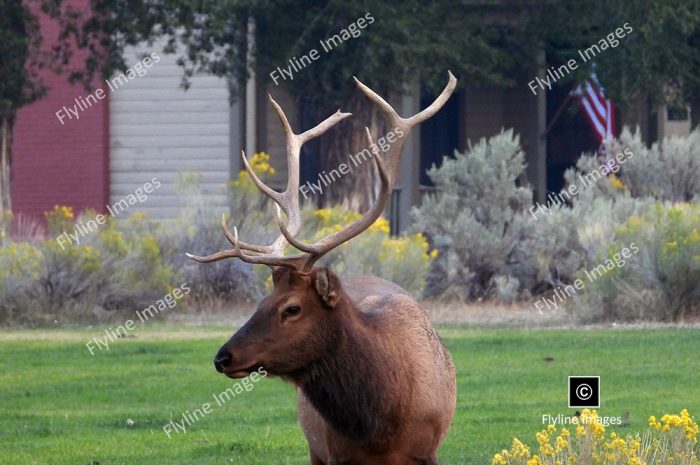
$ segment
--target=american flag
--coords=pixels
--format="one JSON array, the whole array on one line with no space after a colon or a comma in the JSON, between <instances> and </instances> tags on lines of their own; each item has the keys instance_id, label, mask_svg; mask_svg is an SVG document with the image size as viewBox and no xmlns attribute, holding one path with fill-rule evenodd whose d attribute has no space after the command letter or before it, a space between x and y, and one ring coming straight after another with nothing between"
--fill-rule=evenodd
<instances>
[{"instance_id":1,"label":"american flag","mask_svg":"<svg viewBox=\"0 0 700 465\"><path fill-rule=\"evenodd\" d=\"M575 88L571 95L578 97L578 104L592 128L595 136L599 143L612 138L617 135L615 120L615 109L612 101L605 98L603 90L594 75Z\"/></svg>"}]
</instances>

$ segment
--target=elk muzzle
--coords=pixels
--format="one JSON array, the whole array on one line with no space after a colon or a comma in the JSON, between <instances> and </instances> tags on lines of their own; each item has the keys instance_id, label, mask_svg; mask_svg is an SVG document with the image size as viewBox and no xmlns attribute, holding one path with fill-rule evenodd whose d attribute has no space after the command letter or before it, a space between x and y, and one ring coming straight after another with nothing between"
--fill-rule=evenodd
<instances>
[{"instance_id":1,"label":"elk muzzle","mask_svg":"<svg viewBox=\"0 0 700 465\"><path fill-rule=\"evenodd\" d=\"M242 378L247 376L258 369L261 365L257 356L257 352L251 344L245 343L237 343L233 338L219 349L214 359L214 365L217 371L231 378Z\"/></svg>"},{"instance_id":2,"label":"elk muzzle","mask_svg":"<svg viewBox=\"0 0 700 465\"><path fill-rule=\"evenodd\" d=\"M216 355L214 359L214 365L216 369L220 373L224 373L224 370L229 367L232 361L232 357L228 350L223 346Z\"/></svg>"}]
</instances>

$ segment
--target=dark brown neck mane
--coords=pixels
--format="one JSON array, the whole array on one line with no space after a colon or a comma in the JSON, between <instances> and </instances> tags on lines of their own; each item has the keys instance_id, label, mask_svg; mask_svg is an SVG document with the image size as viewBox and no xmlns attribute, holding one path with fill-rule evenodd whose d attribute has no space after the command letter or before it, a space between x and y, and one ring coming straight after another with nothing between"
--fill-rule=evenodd
<instances>
[{"instance_id":1,"label":"dark brown neck mane","mask_svg":"<svg viewBox=\"0 0 700 465\"><path fill-rule=\"evenodd\" d=\"M383 448L382 439L392 437L401 427L400 421L401 413L410 399L411 392L404 392L398 397L395 391L396 386L411 386L403 379L409 375L401 367L393 365L389 360L396 360L384 351L394 349L382 341L381 334L374 329L369 319L354 307L347 295L343 295L337 307L331 310L335 334L328 352L320 359L289 377L304 393L313 406L338 433L377 449Z\"/></svg>"}]
</instances>

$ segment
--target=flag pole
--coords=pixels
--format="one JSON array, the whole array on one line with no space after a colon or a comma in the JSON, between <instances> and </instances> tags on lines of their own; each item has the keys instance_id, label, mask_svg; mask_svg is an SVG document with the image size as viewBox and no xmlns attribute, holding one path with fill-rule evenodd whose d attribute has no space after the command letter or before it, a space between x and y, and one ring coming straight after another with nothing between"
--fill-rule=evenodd
<instances>
[{"instance_id":1,"label":"flag pole","mask_svg":"<svg viewBox=\"0 0 700 465\"><path fill-rule=\"evenodd\" d=\"M563 112L570 101L572 97L572 93L569 93L556 112L554 116L541 136L542 139L546 138L548 134L552 129L554 125L558 120Z\"/></svg>"}]
</instances>

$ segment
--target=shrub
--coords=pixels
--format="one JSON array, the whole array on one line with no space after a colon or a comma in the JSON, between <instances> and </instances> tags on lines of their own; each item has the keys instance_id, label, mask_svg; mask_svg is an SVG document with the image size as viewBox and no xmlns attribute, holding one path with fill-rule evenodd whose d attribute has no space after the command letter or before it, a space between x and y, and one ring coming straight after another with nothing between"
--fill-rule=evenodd
<instances>
[{"instance_id":1,"label":"shrub","mask_svg":"<svg viewBox=\"0 0 700 465\"><path fill-rule=\"evenodd\" d=\"M69 311L91 305L96 301L104 283L100 281L101 252L88 245L78 247L69 245L62 249L55 240L47 240L36 246L25 242L11 243L0 249L0 262L6 270L0 274L0 322L17 323L39 323L51 321Z\"/></svg>"},{"instance_id":2,"label":"shrub","mask_svg":"<svg viewBox=\"0 0 700 465\"><path fill-rule=\"evenodd\" d=\"M606 436L606 428L595 410L583 409L581 416L572 418L572 432L566 427L557 428L553 424L536 434L538 453L532 455L530 447L515 438L510 449L505 449L495 455L491 465L550 465L571 464L628 465L656 464L663 465L700 465L700 451L697 444L698 425L684 408L679 415L664 415L659 422L654 416L649 418L649 429L641 433L621 436L614 432Z\"/></svg>"},{"instance_id":3,"label":"shrub","mask_svg":"<svg viewBox=\"0 0 700 465\"><path fill-rule=\"evenodd\" d=\"M455 153L455 158L445 158L440 167L432 167L428 173L438 191L423 198L422 206L413 210L413 230L425 233L439 251L427 296L474 298L493 294L501 286L497 293L512 295L514 287L523 288L522 280L536 273L528 251L522 247L528 234L528 212L532 195L531 190L517 185L517 179L523 175L525 167L524 156L519 144L519 139L510 129L488 140L482 140L465 154Z\"/></svg>"},{"instance_id":4,"label":"shrub","mask_svg":"<svg viewBox=\"0 0 700 465\"><path fill-rule=\"evenodd\" d=\"M75 224L94 219L96 211L85 211L78 218L69 207L56 206L44 214L51 237L34 235L26 240L6 239L7 246L0 248L0 323L13 324L37 324L89 316L94 307L110 310L136 309L150 304L171 290L175 283L188 282L198 299L258 299L270 274L266 267L256 267L238 260L224 260L203 266L186 258L185 251L204 254L232 247L221 232L220 223L206 203L200 188L201 176L196 173L181 173L179 186L185 206L176 219L162 222L151 221L145 213L136 212L127 220L108 219L99 229L87 234L80 233L80 243L58 242L55 238L65 231L74 232ZM379 219L366 234L340 247L323 260L343 275L374 274L393 281L412 292L420 293L425 283L425 276L436 251L429 255L427 240L420 234L397 238L390 237L387 220ZM242 239L255 243L269 243L279 234L272 205L257 189L245 171L227 185L231 202L230 223L239 226ZM336 208L315 211L304 208L305 223L312 237L321 237L356 219L359 215ZM262 180L274 173L266 154L256 154L250 162Z\"/></svg>"},{"instance_id":5,"label":"shrub","mask_svg":"<svg viewBox=\"0 0 700 465\"><path fill-rule=\"evenodd\" d=\"M429 173L437 188L437 192L426 196L421 207L413 210L414 230L424 232L440 252L428 279L427 294L464 299L491 297L508 301L573 283L583 270L596 266L620 248L622 242L636 241L644 250L650 229L665 234L659 225L647 224L624 237L619 236L618 228L633 217L642 216L659 200L675 201L697 197L700 170L699 131L686 138L670 138L648 150L637 135L625 130L619 140L614 141L609 148L616 154L622 152L627 156L620 172L606 175L595 157L581 156L575 167L565 172L566 188L558 197L569 202L556 201L543 208L530 206L531 190L517 185L524 172L524 162L517 138L509 131L480 142L465 154L455 154L455 159L445 159L441 167L431 169ZM613 274L594 285L601 294L576 310L586 318L631 318L678 319L697 312L687 302L697 297L698 278L692 271L691 255L685 255L686 263L675 261L677 284L669 284L671 269L661 269L663 261L657 264L649 258L644 262L645 270L628 270L640 275L638 282L630 278L612 285ZM645 310L633 312L632 290L648 297L643 302L662 304L667 311L652 314ZM692 242L694 226L687 225L679 235ZM573 185L577 188L577 196L564 195L565 191L571 192ZM582 178L593 172L601 173L583 182ZM600 315L585 309L598 308Z\"/></svg>"},{"instance_id":6,"label":"shrub","mask_svg":"<svg viewBox=\"0 0 700 465\"><path fill-rule=\"evenodd\" d=\"M627 193L613 194L612 179L604 178L575 198L572 206L562 205L553 207L550 214L533 219L530 223L532 229L525 246L532 255L536 263L537 271L534 290L542 292L547 286L561 286L573 282L577 273L584 267L598 265L601 256L606 256L608 249L615 241L615 231L618 226L625 223L631 216L642 214L654 202L649 199L634 199ZM582 157L577 166L586 169L591 165L592 157Z\"/></svg>"},{"instance_id":7,"label":"shrub","mask_svg":"<svg viewBox=\"0 0 700 465\"><path fill-rule=\"evenodd\" d=\"M587 282L583 292L576 294L568 307L581 321L622 320L628 321L644 319L673 321L697 314L698 287L700 283L693 257L699 254L693 251L695 234L697 204L674 204L669 202L694 196L696 157L688 143L700 136L697 131L687 138L670 138L648 150L638 135L625 130L619 139L612 142L611 149L615 154L626 150L634 155L623 164L618 176L609 175L584 188L579 176L600 168L596 157L584 156L564 175L568 186L577 185L579 194L572 199L571 205L556 205L551 214L537 219L532 247L541 265L549 268L549 283L552 287L570 284L586 270L596 267L633 243L640 249L639 255L592 282ZM671 255L661 244L675 241L686 246L682 255ZM547 270L540 269L541 275L547 276Z\"/></svg>"},{"instance_id":8,"label":"shrub","mask_svg":"<svg viewBox=\"0 0 700 465\"><path fill-rule=\"evenodd\" d=\"M585 202L601 197L612 199L626 196L636 199L651 199L674 202L688 202L698 198L700 194L700 129L697 129L687 136L673 136L653 145L649 149L641 138L639 131L632 133L625 127L619 138L612 140L608 148L612 154L624 153L630 155L621 165L618 173L602 178L587 188L583 188L578 175L589 173L598 168L599 163L594 156L581 156L574 168L567 170L565 177L568 186L573 184L579 187L581 194L574 198L574 204Z\"/></svg>"},{"instance_id":9,"label":"shrub","mask_svg":"<svg viewBox=\"0 0 700 465\"><path fill-rule=\"evenodd\" d=\"M602 170L596 157L582 155L574 167L566 171L564 192L571 192L574 185L577 190L577 195L573 196L569 204L561 203L549 206L549 214L538 213L536 218L532 218L532 231L527 240L527 249L532 253L537 269L534 292L541 292L547 289L570 284L575 280L579 271L589 266L596 266L602 257L607 256L608 250L615 241L615 231L618 226L625 223L631 216L641 214L654 202L651 198L634 198L626 186L615 174L602 176L594 182L582 183L581 178L594 172ZM630 158L623 166L623 171L633 163L640 163L640 158ZM636 138L633 145L634 154L641 150L636 145ZM616 146L615 150L620 153L628 147ZM562 193L558 198L566 198Z\"/></svg>"},{"instance_id":10,"label":"shrub","mask_svg":"<svg viewBox=\"0 0 700 465\"><path fill-rule=\"evenodd\" d=\"M16 243L12 242L0 248L0 322L22 320L22 313L32 311L35 304L32 299L33 286L38 282L41 266L41 254L37 247L25 242Z\"/></svg>"},{"instance_id":11,"label":"shrub","mask_svg":"<svg viewBox=\"0 0 700 465\"><path fill-rule=\"evenodd\" d=\"M219 218L206 204L200 188L201 176L196 173L180 173L179 190L185 206L177 218L169 222L159 237L167 251L166 255L171 266L180 271L183 280L191 284L198 298L213 299L237 297L246 300L256 299L261 296L265 279L269 276L269 271L263 267L255 267L239 260L226 260L204 265L188 260L184 253L207 254L232 247L222 234ZM271 242L278 233L271 202L260 193L245 171L240 171L237 178L227 184L230 209L227 222L238 227L241 240L257 243ZM257 153L250 160L251 167L264 182L276 172L269 164L269 154Z\"/></svg>"},{"instance_id":12,"label":"shrub","mask_svg":"<svg viewBox=\"0 0 700 465\"><path fill-rule=\"evenodd\" d=\"M171 252L167 256L172 267L179 270L182 281L191 284L195 296L200 299L240 299L245 300L256 299L261 296L263 285L263 277L258 275L253 266L242 261L229 259L207 264L200 264L192 261L185 256L186 251L201 254L227 249L231 247L222 233L220 223L211 217L196 215L197 221L189 225L193 227L188 234L180 236L171 236L167 241L167 246Z\"/></svg>"},{"instance_id":13,"label":"shrub","mask_svg":"<svg viewBox=\"0 0 700 465\"><path fill-rule=\"evenodd\" d=\"M106 309L130 309L149 304L166 294L175 278L173 270L163 259L160 245L154 234L158 226L141 214L135 214L129 222L121 223L111 219L101 229L81 237L79 244L64 242L60 244L54 237L33 239L36 245L26 241L11 242L0 250L0 259L4 272L0 274L0 321L8 323L34 324L81 315L86 316L86 312L96 306ZM46 214L50 229L60 234L58 227L71 231L76 221L84 223L95 216L95 211L86 211L76 220L67 207L57 207Z\"/></svg>"},{"instance_id":14,"label":"shrub","mask_svg":"<svg viewBox=\"0 0 700 465\"><path fill-rule=\"evenodd\" d=\"M337 273L343 276L373 275L392 281L415 295L421 295L426 281L426 277L432 260L437 254L436 250L430 251L427 241L420 233L393 238L389 234L389 223L385 218L379 218L366 232L343 244L321 259L320 265L329 266ZM344 226L358 219L361 215L338 207L315 210L304 209L304 229L301 233L319 239L340 229Z\"/></svg>"},{"instance_id":15,"label":"shrub","mask_svg":"<svg viewBox=\"0 0 700 465\"><path fill-rule=\"evenodd\" d=\"M100 275L101 259L101 252L90 245L75 246L69 244L62 248L56 241L48 240L41 244L40 249L42 257L37 289L35 291L38 300L49 308L56 310L61 308L71 301L76 301L91 297L90 292L97 294Z\"/></svg>"},{"instance_id":16,"label":"shrub","mask_svg":"<svg viewBox=\"0 0 700 465\"><path fill-rule=\"evenodd\" d=\"M647 148L642 139L638 130L633 134L626 128L617 140L613 142L611 148L614 152L629 148L635 154L633 158L624 163L621 173L620 178L625 187L634 198L652 197L658 200L677 202L688 202L699 199L700 193L700 129L694 130L690 135L682 137L674 136L665 139L660 143L653 144L651 148Z\"/></svg>"},{"instance_id":17,"label":"shrub","mask_svg":"<svg viewBox=\"0 0 700 465\"><path fill-rule=\"evenodd\" d=\"M107 309L136 308L149 305L169 291L176 280L181 280L169 262L158 236L162 227L159 223L151 221L145 213L135 212L126 222L119 222L110 218L105 226L91 238L91 242L103 253L102 268L98 274L104 283L103 290L97 300L97 304Z\"/></svg>"},{"instance_id":18,"label":"shrub","mask_svg":"<svg viewBox=\"0 0 700 465\"><path fill-rule=\"evenodd\" d=\"M645 320L676 321L700 315L700 204L663 204L659 202L649 207L643 214L633 216L615 229L614 239L597 258L597 263L620 252L621 248L634 242L640 251L623 265L588 284L584 292L576 296L572 303L578 317L585 321L616 320Z\"/></svg>"},{"instance_id":19,"label":"shrub","mask_svg":"<svg viewBox=\"0 0 700 465\"><path fill-rule=\"evenodd\" d=\"M428 243L421 234L395 238L390 237L388 222L380 217L364 234L342 245L323 258L319 264L330 266L341 276L372 274L390 280L416 294L420 294L425 284L425 279L432 258L437 252L428 253ZM182 271L188 282L192 283L199 296L228 297L233 295L246 299L258 299L265 285L271 285L269 269L262 267L254 267L239 260L225 260L211 264L201 265L184 259L183 253L173 260L173 265ZM245 171L241 171L236 179L229 182L231 213L230 224L238 227L241 240L257 243L270 243L279 233L276 223L274 206L256 187ZM198 207L203 204L195 200L199 195L196 176L190 175L185 191L190 198L186 204L197 206L184 211L177 223L189 225L184 229L177 227L168 229L188 232L183 238L182 234L168 240L172 249L180 252L185 250L209 252L231 247L222 234L220 225L211 214ZM303 230L300 237L307 237L311 241L321 238L358 219L360 215L338 207L317 210L306 208L302 209L303 221ZM275 172L266 153L258 153L250 159L251 167L264 182Z\"/></svg>"},{"instance_id":20,"label":"shrub","mask_svg":"<svg viewBox=\"0 0 700 465\"><path fill-rule=\"evenodd\" d=\"M8 230L9 232L12 222L13 216L12 212L7 210L2 210L4 211L0 211L0 246L4 245L8 235Z\"/></svg>"},{"instance_id":21,"label":"shrub","mask_svg":"<svg viewBox=\"0 0 700 465\"><path fill-rule=\"evenodd\" d=\"M55 205L52 210L43 213L44 215L48 231L51 236L57 236L63 232L71 229L74 224L75 215L71 207Z\"/></svg>"}]
</instances>

